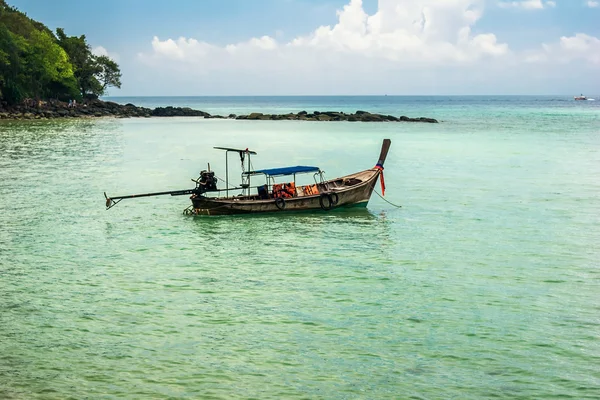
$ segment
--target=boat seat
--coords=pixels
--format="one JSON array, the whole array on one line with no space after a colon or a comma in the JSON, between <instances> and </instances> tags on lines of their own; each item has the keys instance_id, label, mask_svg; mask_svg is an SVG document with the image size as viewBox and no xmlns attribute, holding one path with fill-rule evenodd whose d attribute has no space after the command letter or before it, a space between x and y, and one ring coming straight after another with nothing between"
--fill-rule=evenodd
<instances>
[{"instance_id":1,"label":"boat seat","mask_svg":"<svg viewBox=\"0 0 600 400\"><path fill-rule=\"evenodd\" d=\"M362 182L362 180L355 178L349 178L345 180L344 181L344 185L347 186L353 186L357 184Z\"/></svg>"},{"instance_id":2,"label":"boat seat","mask_svg":"<svg viewBox=\"0 0 600 400\"><path fill-rule=\"evenodd\" d=\"M270 197L268 191L268 187L266 184L262 186L260 186L257 188L258 192L258 195L260 199L269 199Z\"/></svg>"}]
</instances>

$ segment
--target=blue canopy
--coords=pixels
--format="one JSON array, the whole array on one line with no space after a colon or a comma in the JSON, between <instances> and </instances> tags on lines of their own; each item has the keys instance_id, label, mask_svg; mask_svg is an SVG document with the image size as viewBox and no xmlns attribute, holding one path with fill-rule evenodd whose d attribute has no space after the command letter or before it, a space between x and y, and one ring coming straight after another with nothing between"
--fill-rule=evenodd
<instances>
[{"instance_id":1,"label":"blue canopy","mask_svg":"<svg viewBox=\"0 0 600 400\"><path fill-rule=\"evenodd\" d=\"M250 175L263 174L270 176L279 176L290 175L298 173L303 173L318 172L321 170L317 167L307 166L294 166L292 167L283 167L279 168L267 169L245 172L246 175Z\"/></svg>"}]
</instances>

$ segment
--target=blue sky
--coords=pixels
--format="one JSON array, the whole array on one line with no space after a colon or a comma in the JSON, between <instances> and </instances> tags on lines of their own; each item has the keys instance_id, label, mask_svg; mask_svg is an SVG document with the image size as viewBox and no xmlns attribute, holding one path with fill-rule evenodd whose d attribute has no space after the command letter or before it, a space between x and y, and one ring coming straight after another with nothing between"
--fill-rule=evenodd
<instances>
[{"instance_id":1,"label":"blue sky","mask_svg":"<svg viewBox=\"0 0 600 400\"><path fill-rule=\"evenodd\" d=\"M115 58L123 71L123 89L110 91L110 95L219 95L322 94L543 94L600 93L600 1L578 0L262 0L182 0L169 2L149 0L107 0L100 2L61 0L8 0L11 4L53 29L63 27L69 35L85 34L95 51Z\"/></svg>"}]
</instances>

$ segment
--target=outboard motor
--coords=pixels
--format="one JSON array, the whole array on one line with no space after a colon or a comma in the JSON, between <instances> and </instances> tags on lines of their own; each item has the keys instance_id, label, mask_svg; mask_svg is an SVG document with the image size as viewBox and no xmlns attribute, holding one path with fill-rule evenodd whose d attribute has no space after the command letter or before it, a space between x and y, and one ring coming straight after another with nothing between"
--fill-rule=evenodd
<instances>
[{"instance_id":1,"label":"outboard motor","mask_svg":"<svg viewBox=\"0 0 600 400\"><path fill-rule=\"evenodd\" d=\"M211 191L217 191L217 179L213 171L208 171L204 170L201 171L199 179L197 181L197 189L200 193L200 194Z\"/></svg>"}]
</instances>

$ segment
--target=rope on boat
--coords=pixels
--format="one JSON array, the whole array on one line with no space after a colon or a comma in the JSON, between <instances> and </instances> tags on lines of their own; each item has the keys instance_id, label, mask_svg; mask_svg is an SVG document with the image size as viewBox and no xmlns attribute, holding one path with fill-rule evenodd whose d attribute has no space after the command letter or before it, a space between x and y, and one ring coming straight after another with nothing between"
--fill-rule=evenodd
<instances>
[{"instance_id":1,"label":"rope on boat","mask_svg":"<svg viewBox=\"0 0 600 400\"><path fill-rule=\"evenodd\" d=\"M397 208L401 208L403 207L392 203L386 199L380 194L375 190L373 191L383 200L393 206Z\"/></svg>"}]
</instances>

